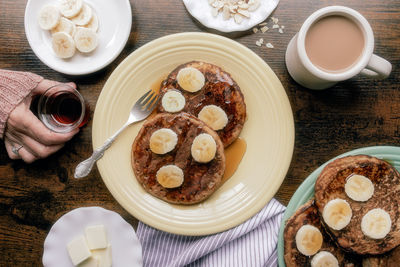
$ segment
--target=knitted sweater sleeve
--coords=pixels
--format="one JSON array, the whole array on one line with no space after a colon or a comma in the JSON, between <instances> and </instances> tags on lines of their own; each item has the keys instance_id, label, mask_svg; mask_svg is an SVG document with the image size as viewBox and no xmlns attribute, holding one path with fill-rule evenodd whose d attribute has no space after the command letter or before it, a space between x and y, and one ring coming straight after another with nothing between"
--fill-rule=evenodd
<instances>
[{"instance_id":1,"label":"knitted sweater sleeve","mask_svg":"<svg viewBox=\"0 0 400 267\"><path fill-rule=\"evenodd\" d=\"M0 139L4 138L3 137L6 125L9 115L13 110L44 78L40 76L29 72L23 72L4 70L0 69Z\"/></svg>"}]
</instances>

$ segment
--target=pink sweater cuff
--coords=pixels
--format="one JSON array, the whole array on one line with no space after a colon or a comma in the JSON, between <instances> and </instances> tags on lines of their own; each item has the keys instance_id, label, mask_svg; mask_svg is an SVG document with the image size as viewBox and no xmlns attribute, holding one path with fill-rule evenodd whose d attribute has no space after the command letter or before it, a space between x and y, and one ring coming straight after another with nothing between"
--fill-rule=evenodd
<instances>
[{"instance_id":1,"label":"pink sweater cuff","mask_svg":"<svg viewBox=\"0 0 400 267\"><path fill-rule=\"evenodd\" d=\"M23 72L4 70L0 70L0 137L2 140L9 115L13 110L44 78L40 76L29 72Z\"/></svg>"}]
</instances>

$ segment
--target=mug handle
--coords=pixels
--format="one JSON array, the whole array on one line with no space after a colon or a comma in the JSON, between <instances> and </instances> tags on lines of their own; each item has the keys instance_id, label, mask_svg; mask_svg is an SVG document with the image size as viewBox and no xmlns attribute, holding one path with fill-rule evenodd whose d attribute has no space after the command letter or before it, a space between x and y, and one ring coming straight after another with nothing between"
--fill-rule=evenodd
<instances>
[{"instance_id":1,"label":"mug handle","mask_svg":"<svg viewBox=\"0 0 400 267\"><path fill-rule=\"evenodd\" d=\"M364 76L376 79L383 79L387 78L390 74L392 69L392 66L390 62L374 54L373 54L365 69L362 70L361 73Z\"/></svg>"}]
</instances>

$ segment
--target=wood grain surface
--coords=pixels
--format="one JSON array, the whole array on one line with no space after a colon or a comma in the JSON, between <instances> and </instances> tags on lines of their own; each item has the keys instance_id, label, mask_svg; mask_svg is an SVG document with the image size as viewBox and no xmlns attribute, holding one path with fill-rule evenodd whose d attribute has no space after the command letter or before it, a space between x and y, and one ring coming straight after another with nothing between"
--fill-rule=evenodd
<instances>
[{"instance_id":1,"label":"wood grain surface","mask_svg":"<svg viewBox=\"0 0 400 267\"><path fill-rule=\"evenodd\" d=\"M300 183L317 167L334 156L356 148L377 145L398 145L400 138L400 37L400 2L396 0L369 1L359 0L336 1L314 0L281 0L273 15L279 19L279 24L286 26L283 35L274 30L255 34L250 31L240 36L227 36L248 47L265 60L280 79L289 97L295 121L295 146L292 162L286 178L275 197L286 205ZM77 163L88 157L92 152L90 120L88 125L60 151L44 160L28 165L20 161L13 161L8 158L3 142L0 146L0 266L41 266L44 240L52 224L61 216L72 209L84 206L100 206L118 212L130 223L136 227L138 221L128 214L113 198L102 181L96 168L87 178L78 181L73 178L73 172ZM375 35L375 53L391 61L394 70L388 79L379 82L358 76L325 91L312 91L297 85L290 77L285 67L284 58L286 46L291 38L299 29L305 19L314 11L327 5L343 5L356 9L369 20ZM194 31L207 31L190 17L181 0L131 0L133 24L129 40L123 51L113 63L98 73L82 77L71 77L60 74L44 65L33 53L26 39L24 28L24 14L27 0L0 0L0 68L34 72L47 78L62 81L74 81L89 104L92 116L100 92L105 82L117 65L128 55L136 49L152 40L172 33ZM260 38L272 43L275 48L258 47L255 43Z\"/></svg>"}]
</instances>

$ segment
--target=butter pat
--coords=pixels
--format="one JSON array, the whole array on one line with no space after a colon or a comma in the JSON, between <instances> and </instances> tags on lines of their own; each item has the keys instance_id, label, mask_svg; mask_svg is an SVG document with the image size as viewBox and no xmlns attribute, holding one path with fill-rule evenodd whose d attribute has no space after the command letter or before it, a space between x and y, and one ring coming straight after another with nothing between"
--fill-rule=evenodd
<instances>
[{"instance_id":1,"label":"butter pat","mask_svg":"<svg viewBox=\"0 0 400 267\"><path fill-rule=\"evenodd\" d=\"M100 249L94 250L92 251L93 255L99 259L99 267L111 267L112 265L112 255L111 246L109 243L105 249Z\"/></svg>"},{"instance_id":2,"label":"butter pat","mask_svg":"<svg viewBox=\"0 0 400 267\"><path fill-rule=\"evenodd\" d=\"M83 235L81 236L80 236L68 243L67 248L70 257L72 261L72 262L75 266L89 258L91 255L91 253L88 247L85 239Z\"/></svg>"},{"instance_id":3,"label":"butter pat","mask_svg":"<svg viewBox=\"0 0 400 267\"><path fill-rule=\"evenodd\" d=\"M108 243L105 229L104 225L93 225L95 226L90 226L85 229L86 237L88 245L90 249L103 249L107 247Z\"/></svg>"},{"instance_id":4,"label":"butter pat","mask_svg":"<svg viewBox=\"0 0 400 267\"><path fill-rule=\"evenodd\" d=\"M78 267L99 267L100 265L99 266L99 261L98 257L94 256L93 256L89 258L78 265Z\"/></svg>"}]
</instances>

